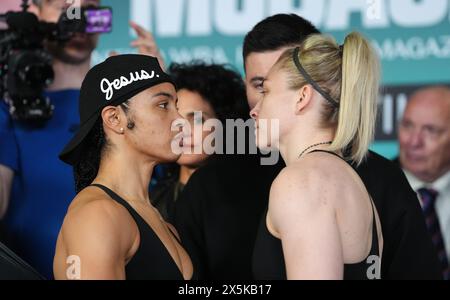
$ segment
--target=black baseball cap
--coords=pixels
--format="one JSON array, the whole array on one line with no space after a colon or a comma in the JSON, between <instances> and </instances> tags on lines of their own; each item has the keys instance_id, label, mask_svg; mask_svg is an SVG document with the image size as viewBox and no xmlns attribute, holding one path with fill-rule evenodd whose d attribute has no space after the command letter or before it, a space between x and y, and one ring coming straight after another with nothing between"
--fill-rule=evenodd
<instances>
[{"instance_id":1,"label":"black baseball cap","mask_svg":"<svg viewBox=\"0 0 450 300\"><path fill-rule=\"evenodd\" d=\"M135 54L128 54L126 55L119 55L110 57L103 62L93 67L87 74L81 86L79 101L80 127L78 131L72 139L65 147L59 156L61 160L71 165L75 164L81 159L81 155L86 145L85 139L100 117L103 108L109 106L117 106L133 97L146 89L165 82L174 84L169 75L162 70L156 58L151 56Z\"/></svg>"}]
</instances>

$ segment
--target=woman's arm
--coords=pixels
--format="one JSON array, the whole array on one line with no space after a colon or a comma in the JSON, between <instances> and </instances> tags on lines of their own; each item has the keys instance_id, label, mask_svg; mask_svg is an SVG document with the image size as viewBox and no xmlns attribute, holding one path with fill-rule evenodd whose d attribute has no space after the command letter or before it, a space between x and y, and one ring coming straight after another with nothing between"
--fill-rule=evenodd
<instances>
[{"instance_id":1,"label":"woman's arm","mask_svg":"<svg viewBox=\"0 0 450 300\"><path fill-rule=\"evenodd\" d=\"M100 279L104 280L117 279L125 279L125 260L127 253L131 247L132 239L126 236L128 231L123 221L127 216L122 214L112 201L104 200L96 200L72 211L67 215L62 228L60 236L60 240L64 249L60 253L67 253L66 257L59 257L57 248L56 258L64 260L64 262L55 263L55 279L72 279L67 272L71 267L70 272L78 273L80 275L78 279ZM56 266L63 266L64 269L59 268ZM77 271L73 268L79 268Z\"/></svg>"},{"instance_id":2,"label":"woman's arm","mask_svg":"<svg viewBox=\"0 0 450 300\"><path fill-rule=\"evenodd\" d=\"M287 279L343 279L343 258L342 247L333 200L330 196L333 188L326 180L326 175L318 171L300 170L296 168L285 168L274 182L271 189L268 222L269 229L273 229L273 233L281 239L286 266Z\"/></svg>"}]
</instances>

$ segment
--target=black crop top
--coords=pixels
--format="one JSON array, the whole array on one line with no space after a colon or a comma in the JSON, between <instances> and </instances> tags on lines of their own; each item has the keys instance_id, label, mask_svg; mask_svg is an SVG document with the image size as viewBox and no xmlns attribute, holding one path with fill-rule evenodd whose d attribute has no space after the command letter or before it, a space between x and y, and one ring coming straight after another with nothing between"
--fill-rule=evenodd
<instances>
[{"instance_id":1,"label":"black crop top","mask_svg":"<svg viewBox=\"0 0 450 300\"><path fill-rule=\"evenodd\" d=\"M273 236L268 229L266 223L267 209L266 212L262 217L256 238L253 256L253 274L255 279L260 280L283 280L287 279L285 264L281 240ZM372 203L373 218L372 235L372 242L371 249L368 256L361 262L353 264L344 264L344 280L365 280L369 279L367 275L367 270L374 262L367 259L375 254L379 259L379 250L377 230L374 207ZM326 152L337 156L342 159L340 156L332 152L318 150L310 152Z\"/></svg>"},{"instance_id":2,"label":"black crop top","mask_svg":"<svg viewBox=\"0 0 450 300\"><path fill-rule=\"evenodd\" d=\"M143 218L132 208L130 204L104 185L94 184L90 185L95 186L101 189L114 200L126 208L136 223L140 234L140 241L139 248L129 262L125 265L125 274L127 280L185 280L178 267L165 246L153 230Z\"/></svg>"}]
</instances>

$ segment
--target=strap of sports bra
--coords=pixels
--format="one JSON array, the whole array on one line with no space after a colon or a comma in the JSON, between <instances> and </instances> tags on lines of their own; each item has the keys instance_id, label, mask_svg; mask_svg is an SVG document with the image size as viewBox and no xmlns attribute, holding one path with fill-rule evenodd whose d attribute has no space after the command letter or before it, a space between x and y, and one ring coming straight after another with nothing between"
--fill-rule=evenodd
<instances>
[{"instance_id":1,"label":"strap of sports bra","mask_svg":"<svg viewBox=\"0 0 450 300\"><path fill-rule=\"evenodd\" d=\"M375 208L372 199L370 199L371 204L372 208L373 221L372 228L372 245L370 253L373 254L378 255L376 256L380 257L379 245L378 240L378 234L376 218L375 213Z\"/></svg>"},{"instance_id":2,"label":"strap of sports bra","mask_svg":"<svg viewBox=\"0 0 450 300\"><path fill-rule=\"evenodd\" d=\"M127 201L126 201L106 186L99 184L92 184L89 186L94 186L99 188L105 192L106 194L119 203L129 210L132 215L136 212L135 211Z\"/></svg>"},{"instance_id":3,"label":"strap of sports bra","mask_svg":"<svg viewBox=\"0 0 450 300\"><path fill-rule=\"evenodd\" d=\"M137 218L142 221L148 226L150 226L145 221L136 211L130 204L106 186L99 184L92 184L89 186L94 186L99 188L101 189L113 199L124 206L130 213L135 219ZM177 241L181 244L181 241L172 231L169 226L168 229L169 231Z\"/></svg>"},{"instance_id":4,"label":"strap of sports bra","mask_svg":"<svg viewBox=\"0 0 450 300\"><path fill-rule=\"evenodd\" d=\"M322 152L326 153L331 154L341 159L347 163L349 162L347 161L342 157L336 153L331 151L321 150L314 150L307 153L308 154L316 152Z\"/></svg>"}]
</instances>

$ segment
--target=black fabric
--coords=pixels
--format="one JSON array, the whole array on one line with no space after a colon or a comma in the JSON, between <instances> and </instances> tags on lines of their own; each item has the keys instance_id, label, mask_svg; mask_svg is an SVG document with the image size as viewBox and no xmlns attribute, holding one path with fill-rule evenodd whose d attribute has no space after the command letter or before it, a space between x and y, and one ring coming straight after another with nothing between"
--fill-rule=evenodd
<instances>
[{"instance_id":1,"label":"black fabric","mask_svg":"<svg viewBox=\"0 0 450 300\"><path fill-rule=\"evenodd\" d=\"M221 156L194 172L184 189L175 205L175 213L174 224L178 230L184 246L190 255L199 279L252 279L251 262L252 252L260 218L267 204L270 186L272 181L284 165L280 163L275 166L260 166L260 156L254 155Z\"/></svg>"},{"instance_id":2,"label":"black fabric","mask_svg":"<svg viewBox=\"0 0 450 300\"><path fill-rule=\"evenodd\" d=\"M140 234L140 244L137 251L125 267L126 280L182 280L184 279L178 267L162 242L153 230L141 216L123 199L107 187L97 184L92 185L101 189L114 200L126 208L136 223Z\"/></svg>"},{"instance_id":3,"label":"black fabric","mask_svg":"<svg viewBox=\"0 0 450 300\"><path fill-rule=\"evenodd\" d=\"M262 217L256 239L253 254L253 263L252 265L254 278L258 280L287 280L286 268L281 240L272 235L268 230L266 221L267 213L267 208L265 213ZM379 248L379 244L377 232L377 226L375 216L375 209L371 201L372 213L372 235L371 248L368 255L358 263L350 264L344 264L344 269L343 280L365 280L369 279L368 275L368 268L372 266L373 262L367 259L371 256L375 256L380 257ZM319 150L315 150L308 153L321 152L325 152L333 155L341 159L343 158L333 152Z\"/></svg>"},{"instance_id":4,"label":"black fabric","mask_svg":"<svg viewBox=\"0 0 450 300\"><path fill-rule=\"evenodd\" d=\"M176 204L175 217L174 221L183 243L189 253L200 278L217 279L252 279L251 265L253 248L259 223L268 201L269 192L272 181L284 166L283 161L274 166L261 166L259 156L252 156L228 156L202 167L193 174ZM380 218L384 240L381 278L386 279L441 279L438 258L426 228L423 215L415 193L409 185L402 171L391 162L375 153L370 152L367 160L356 170L372 198Z\"/></svg>"},{"instance_id":5,"label":"black fabric","mask_svg":"<svg viewBox=\"0 0 450 300\"><path fill-rule=\"evenodd\" d=\"M146 89L161 83L168 82L173 84L171 79L161 68L156 58L151 56L135 54L111 56L103 62L93 67L87 74L83 81L80 92L79 106L80 122L80 127L78 131L72 139L65 147L59 156L62 161L72 165L76 164L80 159L82 155L84 147L84 140L91 130L100 116L101 110L105 107L110 105L115 106L119 105Z\"/></svg>"},{"instance_id":6,"label":"black fabric","mask_svg":"<svg viewBox=\"0 0 450 300\"><path fill-rule=\"evenodd\" d=\"M427 229L421 207L416 194L410 186L402 170L394 163L375 153L371 152L366 162L361 165L357 170L374 202L380 218L384 242L382 261L382 279L442 279L438 257Z\"/></svg>"},{"instance_id":7,"label":"black fabric","mask_svg":"<svg viewBox=\"0 0 450 300\"><path fill-rule=\"evenodd\" d=\"M24 261L9 249L5 245L0 242L0 280L42 280L46 279L42 276Z\"/></svg>"},{"instance_id":8,"label":"black fabric","mask_svg":"<svg viewBox=\"0 0 450 300\"><path fill-rule=\"evenodd\" d=\"M178 181L175 177L170 179L158 182L157 184L151 193L151 201L153 206L158 209L158 210L164 219L170 223L173 217L175 207L175 203L177 199L175 197L178 186Z\"/></svg>"},{"instance_id":9,"label":"black fabric","mask_svg":"<svg viewBox=\"0 0 450 300\"><path fill-rule=\"evenodd\" d=\"M166 177L158 179L156 185L151 189L150 194L150 199L153 206L156 207L162 216L167 222L172 223L174 214L175 207L175 203L178 199L184 187L184 185L179 182L179 174L180 168L177 164L176 166L171 165L166 167Z\"/></svg>"},{"instance_id":10,"label":"black fabric","mask_svg":"<svg viewBox=\"0 0 450 300\"><path fill-rule=\"evenodd\" d=\"M400 162L400 158L398 157L397 157L393 159L392 162L394 165L400 168L401 168Z\"/></svg>"}]
</instances>

